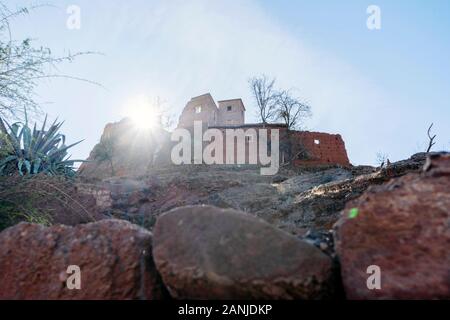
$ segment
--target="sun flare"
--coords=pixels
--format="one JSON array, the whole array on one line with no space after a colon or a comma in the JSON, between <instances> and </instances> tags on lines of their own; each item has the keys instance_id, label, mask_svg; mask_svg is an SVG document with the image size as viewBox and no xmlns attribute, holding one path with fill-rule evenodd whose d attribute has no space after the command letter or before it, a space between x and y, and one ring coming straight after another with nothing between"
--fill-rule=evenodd
<instances>
[{"instance_id":1,"label":"sun flare","mask_svg":"<svg viewBox=\"0 0 450 320\"><path fill-rule=\"evenodd\" d=\"M126 106L125 111L126 116L131 119L136 127L141 130L147 130L152 129L156 127L158 123L157 118L157 113L156 109L153 104L147 96L141 95L134 98L127 102Z\"/></svg>"}]
</instances>

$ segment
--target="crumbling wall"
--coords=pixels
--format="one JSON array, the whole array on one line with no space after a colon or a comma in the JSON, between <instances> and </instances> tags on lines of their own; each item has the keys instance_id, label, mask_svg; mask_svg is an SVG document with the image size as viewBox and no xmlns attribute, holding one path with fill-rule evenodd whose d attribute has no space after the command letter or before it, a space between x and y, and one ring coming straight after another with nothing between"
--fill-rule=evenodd
<instances>
[{"instance_id":1,"label":"crumbling wall","mask_svg":"<svg viewBox=\"0 0 450 320\"><path fill-rule=\"evenodd\" d=\"M308 156L295 159L294 162L295 165L312 165L335 164L346 166L350 165L345 146L345 144L340 134L331 134L318 132L300 131L294 131L292 133L297 141L307 150Z\"/></svg>"},{"instance_id":2,"label":"crumbling wall","mask_svg":"<svg viewBox=\"0 0 450 320\"><path fill-rule=\"evenodd\" d=\"M247 132L250 129L255 129L257 132L256 150L259 150L259 136L258 129L266 128L269 143L270 141L271 130L275 129L279 130L280 146L280 164L289 159L287 154L286 147L288 139L290 139L292 148L291 156L299 155L294 159L293 164L297 166L302 165L331 165L336 164L344 166L350 166L350 164L343 139L339 134L331 134L318 132L298 131L292 131L288 132L285 126L276 124L267 126L257 125L247 125L234 127L234 129L242 129ZM224 138L224 147L223 151L224 159L224 163L226 163L226 149L225 144L226 140L226 128L222 127L215 127L222 131ZM245 143L245 163L249 163L249 142L246 138ZM237 162L237 149L235 140L234 153L234 161ZM259 155L256 163L260 163ZM306 152L298 152L302 149Z\"/></svg>"}]
</instances>

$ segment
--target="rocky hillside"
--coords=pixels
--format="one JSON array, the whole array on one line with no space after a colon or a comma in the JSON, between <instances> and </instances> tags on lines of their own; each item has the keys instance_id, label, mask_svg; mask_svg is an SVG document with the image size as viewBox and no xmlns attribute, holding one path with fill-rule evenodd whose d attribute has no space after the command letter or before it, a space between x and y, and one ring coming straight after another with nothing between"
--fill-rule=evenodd
<instances>
[{"instance_id":1,"label":"rocky hillside","mask_svg":"<svg viewBox=\"0 0 450 320\"><path fill-rule=\"evenodd\" d=\"M26 198L34 199L34 190L43 195L33 202L34 209L46 213L45 225L21 223L0 232L0 299L345 299L408 299L427 298L450 299L450 281L448 277L450 262L450 158L448 154L417 154L406 160L390 164L382 168L326 166L306 167L281 167L277 176L262 176L258 166L243 166L171 165L168 160L168 133L162 130L146 135L136 132L128 119L108 126L88 160L80 169L80 176L72 181L39 178L26 180L30 190ZM67 268L70 264L80 268L82 290L69 290ZM371 291L368 285L368 270L374 267L381 272L381 287ZM23 180L18 177L1 180L8 185L2 189L24 189ZM5 221L6 225L13 225L18 221Z\"/></svg>"},{"instance_id":2,"label":"rocky hillside","mask_svg":"<svg viewBox=\"0 0 450 320\"><path fill-rule=\"evenodd\" d=\"M304 235L310 230L325 231L332 228L346 202L359 196L371 185L379 184L407 173L419 171L425 162L426 154L417 154L407 160L391 164L388 168L380 169L369 167L354 167L350 169L341 167L299 168L281 168L277 176L261 176L258 167L241 166L169 166L152 168L147 175L119 177L103 179L84 179L78 184L79 190L94 196L105 217L111 217L128 220L150 229L159 215L167 211L181 206L203 204L211 205L222 208L231 208L252 214L289 233L296 235Z\"/></svg>"},{"instance_id":3,"label":"rocky hillside","mask_svg":"<svg viewBox=\"0 0 450 320\"><path fill-rule=\"evenodd\" d=\"M418 155L378 171L368 168L345 169L340 168L295 172L286 169L277 177L261 177L251 169L191 168L183 174L168 168L152 176L109 179L79 186L79 192L89 192L97 197L97 204L104 212L104 221L73 226L59 226L46 227L25 223L10 228L0 233L0 298L23 299L231 299L450 299L450 282L448 277L450 234L450 155L433 154L422 164L425 155ZM69 290L64 286L67 280L66 267L71 264L79 266L82 273L82 290ZM368 279L373 266L381 273L380 287L370 288ZM105 218L115 216L135 221L152 220L147 226L152 232L122 220ZM206 203L241 209L221 209ZM325 231L334 224L333 233ZM204 205L183 206L196 203Z\"/></svg>"}]
</instances>

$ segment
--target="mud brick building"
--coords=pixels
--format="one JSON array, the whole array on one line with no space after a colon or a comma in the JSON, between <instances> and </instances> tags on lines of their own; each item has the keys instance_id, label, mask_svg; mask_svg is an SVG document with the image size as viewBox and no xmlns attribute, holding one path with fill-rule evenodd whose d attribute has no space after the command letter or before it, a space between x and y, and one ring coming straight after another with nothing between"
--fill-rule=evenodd
<instances>
[{"instance_id":1,"label":"mud brick building","mask_svg":"<svg viewBox=\"0 0 450 320\"><path fill-rule=\"evenodd\" d=\"M291 154L294 158L293 165L329 165L336 164L344 166L350 166L350 164L342 137L338 134L332 134L317 132L287 130L286 125L277 123L271 124L245 124L245 107L242 99L232 99L215 102L210 93L202 95L192 98L186 105L179 119L178 128L192 129L194 125L194 121L202 121L204 128L212 129L213 128L221 130L225 135L226 129L242 129L247 132L251 129L267 129L269 138L272 129L278 129L280 133L280 163L286 162L287 154L285 146L291 144ZM245 140L246 146L246 159L248 159L249 146L252 141L252 137L248 136ZM226 156L224 147L224 158Z\"/></svg>"}]
</instances>

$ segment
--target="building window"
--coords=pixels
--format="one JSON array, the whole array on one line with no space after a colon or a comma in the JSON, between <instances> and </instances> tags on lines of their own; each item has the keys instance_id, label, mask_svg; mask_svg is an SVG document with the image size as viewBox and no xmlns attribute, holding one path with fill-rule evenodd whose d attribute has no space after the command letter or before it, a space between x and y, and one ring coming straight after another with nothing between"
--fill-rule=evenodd
<instances>
[{"instance_id":1,"label":"building window","mask_svg":"<svg viewBox=\"0 0 450 320\"><path fill-rule=\"evenodd\" d=\"M314 140L314 144L319 145L320 144L320 140L316 139Z\"/></svg>"},{"instance_id":2,"label":"building window","mask_svg":"<svg viewBox=\"0 0 450 320\"><path fill-rule=\"evenodd\" d=\"M253 142L254 136L252 135L249 135L245 136L245 139L246 143L250 143Z\"/></svg>"},{"instance_id":3,"label":"building window","mask_svg":"<svg viewBox=\"0 0 450 320\"><path fill-rule=\"evenodd\" d=\"M195 113L199 114L200 112L201 114L202 108L201 106L200 106L196 106L195 109Z\"/></svg>"},{"instance_id":4,"label":"building window","mask_svg":"<svg viewBox=\"0 0 450 320\"><path fill-rule=\"evenodd\" d=\"M232 111L232 106L227 106L227 111Z\"/></svg>"}]
</instances>

